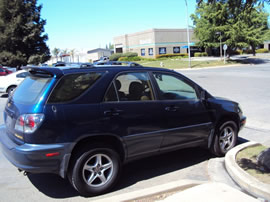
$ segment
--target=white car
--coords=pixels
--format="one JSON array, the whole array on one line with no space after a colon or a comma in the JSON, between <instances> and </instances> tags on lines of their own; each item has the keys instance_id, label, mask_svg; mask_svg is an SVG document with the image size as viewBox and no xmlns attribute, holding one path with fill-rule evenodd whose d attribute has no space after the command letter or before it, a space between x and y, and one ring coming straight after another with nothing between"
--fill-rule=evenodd
<instances>
[{"instance_id":1,"label":"white car","mask_svg":"<svg viewBox=\"0 0 270 202\"><path fill-rule=\"evenodd\" d=\"M30 73L24 70L20 70L20 71L15 72L5 76L2 76L0 79L0 93L6 93L10 94L29 74Z\"/></svg>"}]
</instances>

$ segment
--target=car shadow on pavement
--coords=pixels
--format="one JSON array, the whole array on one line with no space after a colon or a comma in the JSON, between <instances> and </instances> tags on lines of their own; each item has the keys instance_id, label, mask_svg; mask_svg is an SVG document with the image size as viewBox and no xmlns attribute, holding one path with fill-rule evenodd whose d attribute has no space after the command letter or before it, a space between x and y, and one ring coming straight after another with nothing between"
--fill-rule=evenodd
<instances>
[{"instance_id":1,"label":"car shadow on pavement","mask_svg":"<svg viewBox=\"0 0 270 202\"><path fill-rule=\"evenodd\" d=\"M122 173L119 181L116 187L112 191L112 192L121 190L135 184L140 181L146 180L151 178L166 174L182 169L195 165L209 159L214 156L207 150L200 148L191 148L187 149L184 149L173 152L168 153L131 162L127 164L123 167ZM63 179L57 175L51 174L27 174L30 181L39 191L48 196L54 198L69 198L79 196L78 192L74 190L67 179ZM197 174L193 177L199 180L206 180L203 174Z\"/></svg>"},{"instance_id":2,"label":"car shadow on pavement","mask_svg":"<svg viewBox=\"0 0 270 202\"><path fill-rule=\"evenodd\" d=\"M121 178L116 189L122 189L130 186L140 181L147 180L151 178L159 176L193 166L211 158L213 156L208 150L200 148L188 148L152 157L147 158L137 161L132 162L126 165L123 170ZM190 174L188 177L189 179L198 180L207 180L206 177L203 173Z\"/></svg>"},{"instance_id":3,"label":"car shadow on pavement","mask_svg":"<svg viewBox=\"0 0 270 202\"><path fill-rule=\"evenodd\" d=\"M27 174L27 176L30 181L39 191L48 196L54 198L67 198L74 197L79 195L77 191L71 186L68 180L69 179L64 179L59 176L55 174L32 174L31 173Z\"/></svg>"},{"instance_id":4,"label":"car shadow on pavement","mask_svg":"<svg viewBox=\"0 0 270 202\"><path fill-rule=\"evenodd\" d=\"M8 98L8 94L0 94L0 97L3 98Z\"/></svg>"}]
</instances>

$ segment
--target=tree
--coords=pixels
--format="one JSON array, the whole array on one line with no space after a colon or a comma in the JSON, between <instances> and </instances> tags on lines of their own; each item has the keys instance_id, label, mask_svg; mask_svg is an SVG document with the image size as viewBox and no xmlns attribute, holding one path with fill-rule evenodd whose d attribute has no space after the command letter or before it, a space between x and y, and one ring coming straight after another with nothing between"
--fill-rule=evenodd
<instances>
[{"instance_id":1,"label":"tree","mask_svg":"<svg viewBox=\"0 0 270 202\"><path fill-rule=\"evenodd\" d=\"M229 0L227 1L230 7L232 8L236 6L240 6L243 5L245 9L246 8L253 7L258 4L260 5L264 5L264 3L266 3L270 4L270 0L244 0L246 1L242 0ZM207 4L214 4L220 2L224 2L224 0L206 0ZM205 1L202 0L197 0L198 5L199 5Z\"/></svg>"},{"instance_id":2,"label":"tree","mask_svg":"<svg viewBox=\"0 0 270 202\"><path fill-rule=\"evenodd\" d=\"M114 49L114 45L110 43L109 44L109 49L112 49L110 50Z\"/></svg>"},{"instance_id":3,"label":"tree","mask_svg":"<svg viewBox=\"0 0 270 202\"><path fill-rule=\"evenodd\" d=\"M72 59L72 62L74 62L74 57L76 50L77 49L71 49L69 52L70 55Z\"/></svg>"},{"instance_id":4,"label":"tree","mask_svg":"<svg viewBox=\"0 0 270 202\"><path fill-rule=\"evenodd\" d=\"M256 46L263 43L265 33L267 32L267 20L268 14L263 11L262 6L259 6L248 9L246 9L244 5L240 5L239 7L231 9L229 1L224 1L211 4L202 2L196 9L196 13L191 16L195 25L194 33L199 40L198 45L206 48L217 47L219 46L219 40L220 34L216 33L221 33L221 38L223 43L228 45L228 52L229 54L237 48L242 48L251 46L254 54Z\"/></svg>"},{"instance_id":5,"label":"tree","mask_svg":"<svg viewBox=\"0 0 270 202\"><path fill-rule=\"evenodd\" d=\"M37 0L18 0L14 1L6 0L0 0L0 63L4 65L11 66L20 66L25 65L28 63L36 64L46 62L50 57L50 53L49 49L46 44L48 37L44 32L44 26L47 22L45 20L41 19L40 14L42 6L41 5L37 6Z\"/></svg>"},{"instance_id":6,"label":"tree","mask_svg":"<svg viewBox=\"0 0 270 202\"><path fill-rule=\"evenodd\" d=\"M60 52L60 49L58 48L54 48L52 51L53 56L55 57L58 62L58 56Z\"/></svg>"}]
</instances>

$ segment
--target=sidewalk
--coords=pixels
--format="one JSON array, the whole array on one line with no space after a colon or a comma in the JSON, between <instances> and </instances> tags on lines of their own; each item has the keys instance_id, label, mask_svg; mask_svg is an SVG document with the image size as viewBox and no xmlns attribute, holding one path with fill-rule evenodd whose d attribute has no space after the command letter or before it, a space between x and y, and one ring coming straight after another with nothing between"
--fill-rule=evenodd
<instances>
[{"instance_id":1,"label":"sidewalk","mask_svg":"<svg viewBox=\"0 0 270 202\"><path fill-rule=\"evenodd\" d=\"M202 184L178 193L163 200L165 202L174 202L178 201L185 202L193 202L197 201L202 202L258 202L258 200L244 193L225 184L216 182L212 182L210 183Z\"/></svg>"}]
</instances>

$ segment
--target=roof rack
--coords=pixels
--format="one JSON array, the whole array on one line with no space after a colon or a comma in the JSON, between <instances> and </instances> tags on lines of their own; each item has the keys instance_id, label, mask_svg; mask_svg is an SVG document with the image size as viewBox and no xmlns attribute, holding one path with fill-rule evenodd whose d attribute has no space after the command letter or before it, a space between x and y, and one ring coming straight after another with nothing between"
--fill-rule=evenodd
<instances>
[{"instance_id":1,"label":"roof rack","mask_svg":"<svg viewBox=\"0 0 270 202\"><path fill-rule=\"evenodd\" d=\"M143 66L139 64L134 62L124 61L106 61L108 62L104 61L101 61L94 63L94 66L101 66L101 65L105 66L110 65L114 66L115 64L115 66L124 65L131 67L141 67Z\"/></svg>"}]
</instances>

